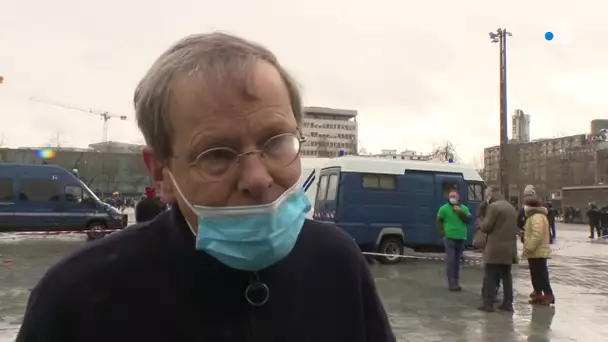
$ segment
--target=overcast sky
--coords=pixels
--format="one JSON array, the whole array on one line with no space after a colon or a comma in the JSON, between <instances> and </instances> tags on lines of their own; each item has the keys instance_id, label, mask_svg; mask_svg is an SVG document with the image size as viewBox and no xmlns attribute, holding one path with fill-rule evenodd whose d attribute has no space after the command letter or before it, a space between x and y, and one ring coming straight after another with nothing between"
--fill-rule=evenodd
<instances>
[{"instance_id":1,"label":"overcast sky","mask_svg":"<svg viewBox=\"0 0 608 342\"><path fill-rule=\"evenodd\" d=\"M497 144L498 139L498 45L489 43L488 32L504 26L514 34L508 42L508 112L519 108L532 115L532 138L539 138L588 132L591 119L607 117L608 47L605 20L608 3L599 0L559 1L432 0L428 1L382 0L377 2L357 0L222 0L156 0L102 1L72 0L0 1L0 73L6 80L0 87L0 132L10 146L37 146L51 142L58 133L63 144L81 146L102 140L102 122L97 116L28 101L33 96L86 108L99 109L130 117L130 121L110 121L109 140L138 142L142 139L133 120L132 95L136 84L159 54L171 44L186 35L215 30L227 31L264 44L272 50L302 84L306 105L354 109L359 111L360 145L371 152L384 148L405 149L429 152L435 144L448 140L455 144L459 155L466 161L479 156L484 147ZM544 35L549 30L555 34L554 41L546 41Z\"/></svg>"}]
</instances>

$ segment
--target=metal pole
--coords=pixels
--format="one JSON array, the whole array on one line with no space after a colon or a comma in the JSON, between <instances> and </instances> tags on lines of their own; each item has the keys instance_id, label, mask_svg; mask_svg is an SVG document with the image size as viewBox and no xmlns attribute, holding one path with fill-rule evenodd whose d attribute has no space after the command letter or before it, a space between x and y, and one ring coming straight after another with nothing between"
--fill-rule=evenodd
<instances>
[{"instance_id":1,"label":"metal pole","mask_svg":"<svg viewBox=\"0 0 608 342\"><path fill-rule=\"evenodd\" d=\"M501 191L506 200L510 202L508 173L507 172L508 165L506 153L508 141L507 100L507 89L506 84L507 80L506 69L506 45L507 29L499 29L498 32L499 36L500 56L500 176L501 174L500 185Z\"/></svg>"}]
</instances>

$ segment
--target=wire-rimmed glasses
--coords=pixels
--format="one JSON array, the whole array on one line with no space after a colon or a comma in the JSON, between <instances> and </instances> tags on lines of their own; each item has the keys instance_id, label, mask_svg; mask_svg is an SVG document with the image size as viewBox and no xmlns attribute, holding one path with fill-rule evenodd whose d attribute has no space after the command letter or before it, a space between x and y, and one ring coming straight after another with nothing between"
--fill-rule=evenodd
<instances>
[{"instance_id":1,"label":"wire-rimmed glasses","mask_svg":"<svg viewBox=\"0 0 608 342\"><path fill-rule=\"evenodd\" d=\"M257 150L248 151L240 153L228 147L221 147L209 149L203 152L192 162L187 165L195 168L200 175L207 180L216 181L224 179L233 172L242 156L250 154L259 153L262 161L268 168L279 168L287 166L294 162L299 154L301 148L301 144L307 140L305 138L292 133L283 133L275 136L267 140L264 144L261 149Z\"/></svg>"}]
</instances>

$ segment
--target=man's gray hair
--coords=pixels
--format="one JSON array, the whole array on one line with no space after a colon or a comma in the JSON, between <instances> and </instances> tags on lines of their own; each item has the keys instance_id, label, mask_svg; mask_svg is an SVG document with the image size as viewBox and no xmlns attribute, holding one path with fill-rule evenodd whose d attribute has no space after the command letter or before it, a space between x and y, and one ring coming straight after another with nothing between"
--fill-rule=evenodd
<instances>
[{"instance_id":1,"label":"man's gray hair","mask_svg":"<svg viewBox=\"0 0 608 342\"><path fill-rule=\"evenodd\" d=\"M277 69L286 86L290 99L292 111L299 126L302 120L302 106L301 95L297 84L291 76L279 63L275 55L263 46L229 34L217 32L190 36L181 40L171 47L158 58L136 88L134 96L134 100L137 122L147 144L152 147L157 155L164 159L171 157L174 132L169 115L169 102L174 85L184 76L199 76L206 81L214 82L212 86L219 87L225 86L236 87L242 87L243 96L251 96L247 89L257 60L269 63Z\"/></svg>"}]
</instances>

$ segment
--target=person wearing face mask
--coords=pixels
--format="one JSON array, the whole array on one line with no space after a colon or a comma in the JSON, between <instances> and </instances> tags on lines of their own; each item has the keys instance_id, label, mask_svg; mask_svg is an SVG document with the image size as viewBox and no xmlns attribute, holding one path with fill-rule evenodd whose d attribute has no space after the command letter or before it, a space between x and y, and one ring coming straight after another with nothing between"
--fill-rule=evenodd
<instances>
[{"instance_id":1,"label":"person wearing face mask","mask_svg":"<svg viewBox=\"0 0 608 342\"><path fill-rule=\"evenodd\" d=\"M164 202L171 204L171 209L152 220L89 245L51 268L32 292L17 342L71 342L192 341L235 342L246 341L289 342L394 342L395 338L366 261L352 238L341 229L305 218L312 205L297 182L301 174L300 147L305 140L299 128L303 118L300 93L295 83L267 48L221 32L186 37L161 55L138 85L134 98L137 120L147 144L143 151L143 159Z\"/></svg>"},{"instance_id":2,"label":"person wearing face mask","mask_svg":"<svg viewBox=\"0 0 608 342\"><path fill-rule=\"evenodd\" d=\"M460 198L457 192L453 191L448 194L448 202L439 208L437 215L436 224L438 231L444 242L446 257L446 274L449 291L461 291L462 289L459 284L460 274L460 261L464 251L465 244L468 234L468 230L467 225L472 221L472 217L468 208L464 205L460 203Z\"/></svg>"}]
</instances>

